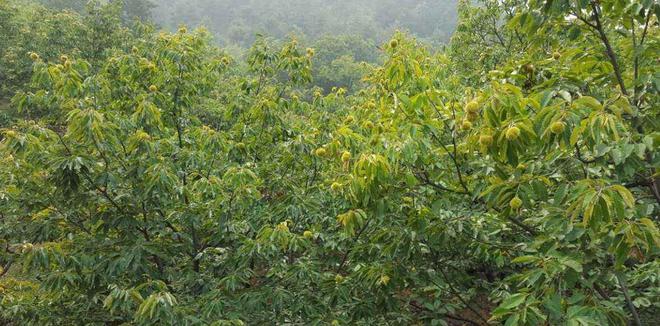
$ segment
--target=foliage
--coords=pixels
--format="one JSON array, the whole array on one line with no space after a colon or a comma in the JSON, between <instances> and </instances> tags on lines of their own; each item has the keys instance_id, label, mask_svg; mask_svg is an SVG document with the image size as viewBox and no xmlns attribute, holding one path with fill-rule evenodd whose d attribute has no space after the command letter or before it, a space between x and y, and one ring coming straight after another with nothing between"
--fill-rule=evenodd
<instances>
[{"instance_id":1,"label":"foliage","mask_svg":"<svg viewBox=\"0 0 660 326\"><path fill-rule=\"evenodd\" d=\"M104 18L51 11L33 5L17 12L11 3L0 8L1 25L20 26L33 13L70 19L63 34L80 43L78 52L45 37L34 50L2 30L0 39L31 60L32 79L13 78L12 120L2 129L0 148L0 321L9 324L46 325L75 324L180 324L189 325L296 324L402 324L609 325L642 324L644 316L656 316L659 307L658 214L660 207L657 58L658 40L658 4L651 2L623 6L616 2L529 2L461 4L460 27L447 49L437 49L398 31L371 56L368 41L337 38L318 41L318 48L307 48L293 38L279 42L259 35L243 60L214 46L208 30L180 27L176 33L156 32L147 26L116 30L96 44L88 35L120 25L118 7L96 7ZM61 33L50 20L34 21L40 30ZM314 87L313 77L327 78L329 89ZM354 73L361 61L371 62L361 73ZM354 50L350 56L338 56L346 46ZM333 83L353 87L332 89Z\"/></svg>"},{"instance_id":2,"label":"foliage","mask_svg":"<svg viewBox=\"0 0 660 326\"><path fill-rule=\"evenodd\" d=\"M0 88L0 98L10 97L15 92L23 88L28 82L32 73L32 63L31 54L36 53L40 59L46 62L59 62L62 55L79 56L86 58L94 64L108 57L108 51L114 48L127 46L130 40L130 31L122 25L118 16L120 8L117 4L101 5L96 2L90 2L83 15L65 11L52 11L40 6L19 1L0 2L2 32L0 39L0 74L2 81Z\"/></svg>"},{"instance_id":3,"label":"foliage","mask_svg":"<svg viewBox=\"0 0 660 326\"><path fill-rule=\"evenodd\" d=\"M155 6L154 3L149 0L110 0L106 3L112 3L120 8L121 18L127 22L136 19L146 20L151 18L151 12ZM36 0L41 4L49 8L60 10L69 10L81 12L85 12L85 10L88 5L89 1L85 0Z\"/></svg>"},{"instance_id":4,"label":"foliage","mask_svg":"<svg viewBox=\"0 0 660 326\"><path fill-rule=\"evenodd\" d=\"M314 65L313 78L314 84L328 91L334 88L344 88L349 90L356 91L363 87L361 80L370 70L370 65L381 62L376 50L377 45L372 42L353 36L343 35L341 36L326 36L314 41L312 47L315 51L314 58Z\"/></svg>"}]
</instances>

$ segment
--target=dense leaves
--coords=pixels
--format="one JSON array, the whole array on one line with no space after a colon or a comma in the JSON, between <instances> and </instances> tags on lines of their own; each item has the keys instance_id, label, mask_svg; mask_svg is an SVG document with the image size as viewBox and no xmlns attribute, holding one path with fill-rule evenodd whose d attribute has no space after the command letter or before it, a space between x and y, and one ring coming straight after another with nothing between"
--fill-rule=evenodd
<instances>
[{"instance_id":1,"label":"dense leaves","mask_svg":"<svg viewBox=\"0 0 660 326\"><path fill-rule=\"evenodd\" d=\"M245 324L395 324L616 325L652 323L659 309L658 212L660 208L657 93L658 5L654 2L529 2L461 4L460 26L448 48L439 50L398 31L372 55L367 41L337 37L308 48L297 39L277 41L259 35L244 58L236 58L214 46L208 32L180 27L176 33L156 32L149 26L124 27L118 5L89 7L97 14L78 15L4 3L0 9L0 24L22 26L32 13L75 21L56 27L51 20L33 21L29 27L71 37L63 46L46 36L38 47L12 35L15 27L1 28L0 42L7 44L0 71L14 71L6 53L20 53L22 64L3 91L13 94L0 141L0 321L11 325L110 324L240 325ZM323 89L312 85L315 74L324 77Z\"/></svg>"}]
</instances>

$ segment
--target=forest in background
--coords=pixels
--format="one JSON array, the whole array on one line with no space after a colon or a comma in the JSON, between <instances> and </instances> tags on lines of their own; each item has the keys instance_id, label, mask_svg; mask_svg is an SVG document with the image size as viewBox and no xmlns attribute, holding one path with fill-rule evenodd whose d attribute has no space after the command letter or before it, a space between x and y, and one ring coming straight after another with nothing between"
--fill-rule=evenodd
<instances>
[{"instance_id":1,"label":"forest in background","mask_svg":"<svg viewBox=\"0 0 660 326\"><path fill-rule=\"evenodd\" d=\"M150 19L157 24L173 32L182 24L192 27L203 25L211 31L215 38L223 47L234 46L247 48L252 45L257 34L264 34L277 38L284 38L292 35L313 40L329 35L350 35L379 43L383 42L397 29L408 31L429 43L438 44L446 43L454 30L457 19L457 0L428 1L424 0L335 0L331 1L315 0L182 0L161 1L140 0L124 0L123 18ZM87 0L35 0L50 8L75 10L80 12L84 10Z\"/></svg>"},{"instance_id":2,"label":"forest in background","mask_svg":"<svg viewBox=\"0 0 660 326\"><path fill-rule=\"evenodd\" d=\"M175 32L182 24L191 27L204 26L213 36L213 40L234 56L243 57L259 35L280 39L295 37L316 50L316 64L313 69L314 83L329 92L334 86L353 90L361 86L360 81L370 65L383 63L377 47L397 30L407 31L430 46L441 47L447 43L456 26L457 16L457 2L453 0L432 1L412 0L401 1L397 0L380 1L366 0L351 1L343 0L331 1L253 0L170 1L126 0L122 4L121 16L124 22L130 24L133 19L149 20L160 27ZM64 9L84 12L88 0L37 0L47 7L60 10Z\"/></svg>"},{"instance_id":3,"label":"forest in background","mask_svg":"<svg viewBox=\"0 0 660 326\"><path fill-rule=\"evenodd\" d=\"M151 22L155 8L144 1L0 0L0 324L13 325L546 325L656 325L660 314L660 274L658 217L660 209L660 138L658 101L660 44L657 1L523 0L457 2L455 30L447 40L437 22L423 23L418 14L436 15L440 11L412 9L431 2L409 1L412 10L380 11L368 2L319 1L320 11L257 1L254 8L224 13L235 22L223 27L193 28L207 2L186 9L171 1L169 10L189 14L190 27L174 21ZM355 18L332 22L318 17L348 8ZM281 20L290 16L301 21L288 26ZM374 22L363 30L350 22ZM233 27L248 33L223 34Z\"/></svg>"},{"instance_id":4,"label":"forest in background","mask_svg":"<svg viewBox=\"0 0 660 326\"><path fill-rule=\"evenodd\" d=\"M333 1L317 0L202 0L190 1L176 0L165 3L160 1L154 8L153 17L156 22L174 31L182 22L194 26L202 23L221 40L223 45L232 44L248 47L254 42L256 34L265 34L279 38L297 34L313 40L326 35L353 35L379 44L387 40L396 29L406 30L430 43L438 44L447 42L455 27L457 14L457 0L440 0L436 1L416 0L337 0Z\"/></svg>"}]
</instances>

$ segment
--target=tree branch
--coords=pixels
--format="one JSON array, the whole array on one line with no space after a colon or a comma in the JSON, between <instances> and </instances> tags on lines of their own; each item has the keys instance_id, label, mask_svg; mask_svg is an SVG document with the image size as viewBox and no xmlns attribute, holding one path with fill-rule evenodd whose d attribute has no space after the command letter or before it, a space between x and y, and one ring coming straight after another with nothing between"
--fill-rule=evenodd
<instances>
[{"instance_id":1,"label":"tree branch","mask_svg":"<svg viewBox=\"0 0 660 326\"><path fill-rule=\"evenodd\" d=\"M640 320L640 318L634 305L629 294L628 288L626 284L625 280L621 275L620 273L615 273L616 278L623 293L625 300L632 315L636 326L642 326L642 324Z\"/></svg>"},{"instance_id":2,"label":"tree branch","mask_svg":"<svg viewBox=\"0 0 660 326\"><path fill-rule=\"evenodd\" d=\"M593 17L596 23L595 27L598 32L601 39L606 49L607 54L613 67L615 75L621 91L624 95L629 96L624 82L622 76L621 69L618 62L617 57L612 47L606 34L603 26L601 21L599 12L600 8L595 1L591 1L591 5L593 10Z\"/></svg>"},{"instance_id":3,"label":"tree branch","mask_svg":"<svg viewBox=\"0 0 660 326\"><path fill-rule=\"evenodd\" d=\"M488 324L488 321L482 316L480 312L479 312L463 299L459 292L454 288L446 274L446 272L441 268L439 269L444 279L450 290L456 298L460 301L482 321L486 324ZM432 280L430 281L435 284L437 285L435 286L440 286L437 284Z\"/></svg>"},{"instance_id":4,"label":"tree branch","mask_svg":"<svg viewBox=\"0 0 660 326\"><path fill-rule=\"evenodd\" d=\"M337 269L337 273L341 271L346 263L348 258L348 256L352 250L352 246L351 248L347 249L343 256L340 264ZM359 231L354 240L355 244L366 229L369 224L371 220L370 218L365 224Z\"/></svg>"}]
</instances>

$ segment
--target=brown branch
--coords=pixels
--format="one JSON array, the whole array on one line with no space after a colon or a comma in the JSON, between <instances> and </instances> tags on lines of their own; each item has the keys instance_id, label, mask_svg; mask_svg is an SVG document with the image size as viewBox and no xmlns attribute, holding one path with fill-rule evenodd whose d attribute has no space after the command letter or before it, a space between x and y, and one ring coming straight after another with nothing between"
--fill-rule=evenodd
<instances>
[{"instance_id":1,"label":"brown branch","mask_svg":"<svg viewBox=\"0 0 660 326\"><path fill-rule=\"evenodd\" d=\"M517 218L512 216L507 216L507 219L528 233L533 236L537 236L539 234L537 230L525 224Z\"/></svg>"},{"instance_id":2,"label":"brown branch","mask_svg":"<svg viewBox=\"0 0 660 326\"><path fill-rule=\"evenodd\" d=\"M2 271L0 271L0 277L2 277L6 274L7 274L13 263L13 261L10 261L2 267Z\"/></svg>"},{"instance_id":3,"label":"brown branch","mask_svg":"<svg viewBox=\"0 0 660 326\"><path fill-rule=\"evenodd\" d=\"M128 216L124 210L108 193L106 188L99 187L93 180L89 174L89 173L81 169L83 177L92 185L92 187L96 190L102 194L111 204L114 207L121 213ZM61 144L63 145L69 156L74 155L59 133L56 133L58 137Z\"/></svg>"},{"instance_id":4,"label":"brown branch","mask_svg":"<svg viewBox=\"0 0 660 326\"><path fill-rule=\"evenodd\" d=\"M456 169L457 174L459 182L466 193L471 193L464 181L457 159L457 149L455 136L454 132L456 131L452 128L450 131L452 140L453 148L453 154L449 151L445 144L436 136L434 132L431 133L432 138L436 140L449 155ZM438 115L439 118L443 118L442 115L433 101L429 101ZM453 118L455 121L455 111L452 105L452 112Z\"/></svg>"},{"instance_id":5,"label":"brown branch","mask_svg":"<svg viewBox=\"0 0 660 326\"><path fill-rule=\"evenodd\" d=\"M656 173L656 169L653 167L651 167L649 183L649 187L656 200L659 205L660 203L660 178L655 177ZM651 153L646 152L646 160L651 166L653 159Z\"/></svg>"},{"instance_id":6,"label":"brown branch","mask_svg":"<svg viewBox=\"0 0 660 326\"><path fill-rule=\"evenodd\" d=\"M612 47L606 34L600 18L599 9L600 8L595 1L591 1L591 5L593 10L593 17L595 21L596 28L603 43L606 49L607 54L613 67L616 78L622 93L627 96L629 96L623 80L620 66L619 65L617 57Z\"/></svg>"},{"instance_id":7,"label":"brown branch","mask_svg":"<svg viewBox=\"0 0 660 326\"><path fill-rule=\"evenodd\" d=\"M642 326L642 324L640 320L640 318L634 305L629 294L628 288L626 284L625 279L619 274L621 273L615 273L616 278L618 282L624 296L625 300L632 315L636 326Z\"/></svg>"},{"instance_id":8,"label":"brown branch","mask_svg":"<svg viewBox=\"0 0 660 326\"><path fill-rule=\"evenodd\" d=\"M639 62L637 52L637 47L638 47L636 38L635 29L635 22L633 17L631 17L631 23L632 27L631 27L633 54L634 59L633 66L633 76L635 83L638 78ZM637 89L635 86L633 89L633 98L635 94Z\"/></svg>"},{"instance_id":9,"label":"brown branch","mask_svg":"<svg viewBox=\"0 0 660 326\"><path fill-rule=\"evenodd\" d=\"M182 115L183 111L179 105L180 95L180 84L177 84L172 98L173 104L173 113L175 120L177 133L178 147L180 151L184 149L183 134L183 127L181 124ZM190 222L189 226L191 235L192 245L191 257L194 271L199 273L200 269L199 259L196 259L200 247L194 220L189 216ZM182 167L181 180L184 189L183 192L183 201L186 206L191 205L186 191L187 185L187 173L184 162ZM180 63L177 63L178 69L179 80L183 79L183 69Z\"/></svg>"},{"instance_id":10,"label":"brown branch","mask_svg":"<svg viewBox=\"0 0 660 326\"><path fill-rule=\"evenodd\" d=\"M608 300L610 299L610 296L605 292L603 288L602 288L596 283L594 283L593 286L594 289L603 299Z\"/></svg>"},{"instance_id":11,"label":"brown branch","mask_svg":"<svg viewBox=\"0 0 660 326\"><path fill-rule=\"evenodd\" d=\"M341 262L336 271L338 273L342 270L346 263L349 255L353 248L352 246L351 248L347 249L342 258ZM369 224L371 220L370 218L361 229L360 229L353 242L356 243L359 239L360 237L366 229Z\"/></svg>"},{"instance_id":12,"label":"brown branch","mask_svg":"<svg viewBox=\"0 0 660 326\"><path fill-rule=\"evenodd\" d=\"M469 193L461 191L448 188L444 186L431 181L426 171L422 171L424 172L414 173L414 174L417 178L418 179L423 182L424 185L428 185L437 190L450 192L463 195L469 195Z\"/></svg>"},{"instance_id":13,"label":"brown branch","mask_svg":"<svg viewBox=\"0 0 660 326\"><path fill-rule=\"evenodd\" d=\"M414 308L420 311L425 311L436 314L441 315L442 317L454 320L468 323L472 325L478 326L482 325L470 319L469 319L461 317L446 313L439 313L431 310L425 307L421 306L415 301L410 301L408 304Z\"/></svg>"},{"instance_id":14,"label":"brown branch","mask_svg":"<svg viewBox=\"0 0 660 326\"><path fill-rule=\"evenodd\" d=\"M587 20L583 17L581 16L576 12L572 13L578 18L578 20L582 21L584 23L588 26L594 29L597 29L597 26Z\"/></svg>"},{"instance_id":15,"label":"brown branch","mask_svg":"<svg viewBox=\"0 0 660 326\"><path fill-rule=\"evenodd\" d=\"M650 21L651 13L651 8L646 13L646 20L644 28L642 34L640 38L639 44L635 44L635 32L634 19L633 21L632 32L633 40L634 70L634 78L635 84L639 77L639 64L638 47L642 47L646 38ZM638 93L641 89L639 85L635 85L634 89L634 96L637 106L639 106L642 100L641 96L637 97Z\"/></svg>"},{"instance_id":16,"label":"brown branch","mask_svg":"<svg viewBox=\"0 0 660 326\"><path fill-rule=\"evenodd\" d=\"M642 46L644 42L647 35L649 25L651 16L652 16L651 9L649 9L646 14L647 17L646 18L645 26L641 36L639 46Z\"/></svg>"},{"instance_id":17,"label":"brown branch","mask_svg":"<svg viewBox=\"0 0 660 326\"><path fill-rule=\"evenodd\" d=\"M456 170L457 176L460 184L466 193L470 193L470 192L463 180L462 174L460 170L460 166L455 156L457 154L456 147L455 139L452 134L452 142L454 147L453 152L449 150L445 144L433 133L431 133L432 138L434 138L441 146L450 157Z\"/></svg>"},{"instance_id":18,"label":"brown branch","mask_svg":"<svg viewBox=\"0 0 660 326\"><path fill-rule=\"evenodd\" d=\"M450 290L456 298L460 301L482 321L486 324L488 324L488 322L486 318L485 318L474 308L466 301L464 300L458 291L454 288L446 274L446 272L441 268L439 269L444 279ZM440 286L433 281L432 279L431 282L438 286Z\"/></svg>"}]
</instances>

